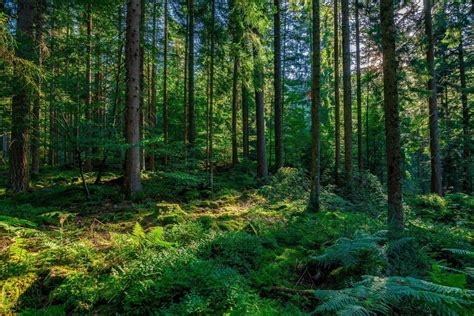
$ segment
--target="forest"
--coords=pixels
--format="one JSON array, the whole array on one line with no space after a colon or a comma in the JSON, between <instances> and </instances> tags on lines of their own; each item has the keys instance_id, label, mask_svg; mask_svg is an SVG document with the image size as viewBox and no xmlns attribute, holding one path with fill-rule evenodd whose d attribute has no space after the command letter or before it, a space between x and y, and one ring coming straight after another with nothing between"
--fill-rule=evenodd
<instances>
[{"instance_id":1,"label":"forest","mask_svg":"<svg viewBox=\"0 0 474 316\"><path fill-rule=\"evenodd\" d=\"M465 0L0 0L0 315L358 315L474 315L474 9L474 1Z\"/></svg>"}]
</instances>

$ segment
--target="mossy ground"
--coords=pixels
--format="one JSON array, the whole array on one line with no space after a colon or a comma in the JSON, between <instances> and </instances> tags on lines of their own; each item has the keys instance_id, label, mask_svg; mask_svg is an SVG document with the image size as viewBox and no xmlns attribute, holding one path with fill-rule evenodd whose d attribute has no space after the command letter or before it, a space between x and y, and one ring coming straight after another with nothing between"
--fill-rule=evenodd
<instances>
[{"instance_id":1,"label":"mossy ground","mask_svg":"<svg viewBox=\"0 0 474 316\"><path fill-rule=\"evenodd\" d=\"M316 214L306 211L307 186L304 174L294 169L284 169L265 186L256 188L252 175L239 170L217 173L214 193L206 189L206 174L162 171L144 174L144 194L132 202L124 200L114 173L104 175L102 185L93 185L94 174L87 174L92 199L86 201L76 170L46 169L32 183L32 192L12 196L0 195L0 314L43 315L90 314L204 314L296 315L312 313L317 303L316 299L301 292L289 292L281 289L338 289L365 274L381 270L381 266L373 267L364 263L364 269L329 268L316 265L312 259L342 237L352 238L356 232L374 233L384 228L385 214L383 204L384 196L373 184L358 192L337 192L328 187L322 194L323 211ZM399 273L466 287L472 287L472 279L465 279L456 283L457 274L431 270L439 264L459 269L472 266L472 262L446 253L445 249L455 248L474 249L473 197L457 194L442 198L413 196L407 199L407 234L416 238L420 248Z\"/></svg>"}]
</instances>

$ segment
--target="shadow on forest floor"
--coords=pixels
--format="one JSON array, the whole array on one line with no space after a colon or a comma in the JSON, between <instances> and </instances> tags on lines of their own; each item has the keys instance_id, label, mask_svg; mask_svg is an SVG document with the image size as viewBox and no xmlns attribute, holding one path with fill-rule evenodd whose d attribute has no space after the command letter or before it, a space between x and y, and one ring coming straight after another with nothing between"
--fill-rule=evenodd
<instances>
[{"instance_id":1,"label":"shadow on forest floor","mask_svg":"<svg viewBox=\"0 0 474 316\"><path fill-rule=\"evenodd\" d=\"M384 209L375 210L375 204L349 197L368 193L348 192L344 198L328 190L322 192L323 211L314 215L306 213L307 184L303 173L289 168L283 170L262 187L255 187L252 174L236 170L216 175L216 189L211 193L206 187L207 176L203 173L165 172L143 174L144 194L131 202L124 200L114 173L104 175L104 184L93 185L93 174L88 175L92 197L90 201L86 200L75 170L48 170L32 183L33 191L13 196L0 196L0 284L2 288L0 313L22 312L26 315L62 315L66 313L112 314L116 313L149 314L158 310L164 314L220 314L232 311L236 314L304 314L312 311L317 302L303 290L340 288L364 274L370 274L380 270L384 263L370 264L365 261L349 269L334 264L325 266L316 263L313 258L321 254L343 237L354 238L361 232L371 235L384 229ZM450 225L445 221L421 221L409 211L409 231L427 246L420 256L426 253L445 261L440 249L471 242L472 232L468 224ZM413 199L417 212L428 218L437 207L450 208L439 201ZM421 258L427 262L416 265L407 275L429 276L429 259ZM473 199L466 201L459 197L448 202L456 201L456 209L469 206ZM381 200L385 196L372 192L371 196ZM371 260L366 252L360 256Z\"/></svg>"}]
</instances>

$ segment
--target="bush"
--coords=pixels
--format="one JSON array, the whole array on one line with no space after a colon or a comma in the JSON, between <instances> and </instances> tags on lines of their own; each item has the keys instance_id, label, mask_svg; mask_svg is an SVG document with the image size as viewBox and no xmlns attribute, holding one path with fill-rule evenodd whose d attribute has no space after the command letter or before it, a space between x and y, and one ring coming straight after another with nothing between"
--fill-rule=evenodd
<instances>
[{"instance_id":1,"label":"bush","mask_svg":"<svg viewBox=\"0 0 474 316\"><path fill-rule=\"evenodd\" d=\"M285 167L280 169L270 180L270 184L263 186L260 190L260 192L271 200L295 200L307 198L309 189L309 180L305 173L302 169L298 169Z\"/></svg>"},{"instance_id":2,"label":"bush","mask_svg":"<svg viewBox=\"0 0 474 316\"><path fill-rule=\"evenodd\" d=\"M210 242L208 246L203 249L200 254L203 257L211 258L223 265L234 268L242 273L247 273L257 265L261 257L263 250L261 241L258 237L242 232L229 232L227 233L222 233L217 236Z\"/></svg>"}]
</instances>

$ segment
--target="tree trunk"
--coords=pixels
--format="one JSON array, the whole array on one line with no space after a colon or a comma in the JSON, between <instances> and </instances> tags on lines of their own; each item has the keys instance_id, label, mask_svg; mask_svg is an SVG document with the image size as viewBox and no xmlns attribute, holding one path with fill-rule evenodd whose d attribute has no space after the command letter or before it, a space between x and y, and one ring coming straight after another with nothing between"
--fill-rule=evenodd
<instances>
[{"instance_id":1,"label":"tree trunk","mask_svg":"<svg viewBox=\"0 0 474 316\"><path fill-rule=\"evenodd\" d=\"M238 101L238 74L239 60L238 56L235 56L234 59L233 71L232 104L232 165L235 166L238 162L237 138L237 123Z\"/></svg>"},{"instance_id":2,"label":"tree trunk","mask_svg":"<svg viewBox=\"0 0 474 316\"><path fill-rule=\"evenodd\" d=\"M140 177L140 156L139 149L140 133L139 129L140 113L140 66L141 62L140 45L140 34L141 0L129 0L127 6L126 54L127 92L126 129L126 140L128 147L126 153L126 159L124 179L124 190L128 197L134 197L142 188Z\"/></svg>"},{"instance_id":3,"label":"tree trunk","mask_svg":"<svg viewBox=\"0 0 474 316\"><path fill-rule=\"evenodd\" d=\"M275 170L280 169L283 165L283 132L282 95L281 62L281 0L274 0L275 11L274 16L274 110L275 118L274 116L275 124Z\"/></svg>"},{"instance_id":4,"label":"tree trunk","mask_svg":"<svg viewBox=\"0 0 474 316\"><path fill-rule=\"evenodd\" d=\"M361 81L360 54L360 34L359 11L359 2L360 1L356 0L355 5L355 10L356 44L356 77L357 111L357 128L358 150L358 165L360 171L364 169L363 161L362 140L362 104Z\"/></svg>"},{"instance_id":5,"label":"tree trunk","mask_svg":"<svg viewBox=\"0 0 474 316\"><path fill-rule=\"evenodd\" d=\"M145 116L145 104L144 100L145 90L145 71L144 67L145 51L145 20L146 4L145 0L141 0L141 5L140 30L140 71L140 83L139 88L140 108L139 115L140 113L139 126L139 138L141 142L144 138ZM146 170L145 155L145 151L144 147L140 145L139 147L140 159L140 170Z\"/></svg>"},{"instance_id":6,"label":"tree trunk","mask_svg":"<svg viewBox=\"0 0 474 316\"><path fill-rule=\"evenodd\" d=\"M311 211L316 212L320 210L320 203L319 199L320 191L320 120L321 98L321 90L320 79L321 71L320 56L321 52L320 45L320 7L319 0L313 0L312 3L312 80L312 92L311 123L312 154L311 165L311 189L309 207Z\"/></svg>"},{"instance_id":7,"label":"tree trunk","mask_svg":"<svg viewBox=\"0 0 474 316\"><path fill-rule=\"evenodd\" d=\"M156 61L157 57L156 46L156 37L157 3L155 0L153 3L153 17L152 40L152 45L151 68L151 80L150 87L151 93L149 106L148 113L148 126L150 130L151 136L154 139L156 136L156 103L157 99L156 82ZM148 152L148 162L147 166L148 170L155 171L155 145L153 142L150 146L150 152Z\"/></svg>"},{"instance_id":8,"label":"tree trunk","mask_svg":"<svg viewBox=\"0 0 474 316\"><path fill-rule=\"evenodd\" d=\"M31 103L31 91L26 82L19 80L15 95L13 96L12 105L12 125L11 140L9 162L9 176L8 189L14 193L26 191L29 185L29 163L28 159L29 151L29 122ZM17 44L16 55L20 58L30 60L34 60L34 28L33 23L34 5L33 0L18 0L17 25Z\"/></svg>"},{"instance_id":9,"label":"tree trunk","mask_svg":"<svg viewBox=\"0 0 474 316\"><path fill-rule=\"evenodd\" d=\"M188 30L189 34L188 47L188 112L187 116L188 120L188 140L191 147L194 147L195 142L196 138L195 111L194 96L194 0L188 0L188 5L189 23Z\"/></svg>"},{"instance_id":10,"label":"tree trunk","mask_svg":"<svg viewBox=\"0 0 474 316\"><path fill-rule=\"evenodd\" d=\"M209 185L211 192L213 192L214 186L214 177L213 154L213 121L214 83L214 62L215 40L214 27L215 21L215 0L212 0L211 27L210 42L211 40L210 49L210 71L209 94L209 111L208 115L209 151Z\"/></svg>"},{"instance_id":11,"label":"tree trunk","mask_svg":"<svg viewBox=\"0 0 474 316\"><path fill-rule=\"evenodd\" d=\"M338 0L334 0L334 83L335 105L335 181L336 185L340 184L339 174L340 156L340 106L339 69L339 23Z\"/></svg>"},{"instance_id":12,"label":"tree trunk","mask_svg":"<svg viewBox=\"0 0 474 316\"><path fill-rule=\"evenodd\" d=\"M92 72L91 68L92 60L92 22L91 5L89 2L86 9L87 38L86 67L86 80L85 111L85 117L88 124L91 122L92 118L91 112L92 98L91 88L92 78ZM92 162L91 158L92 154L92 148L88 147L86 151L86 157L85 162L84 171L92 171Z\"/></svg>"},{"instance_id":13,"label":"tree trunk","mask_svg":"<svg viewBox=\"0 0 474 316\"><path fill-rule=\"evenodd\" d=\"M429 108L429 120L430 142L431 170L431 192L443 196L441 162L440 153L438 119L437 96L437 88L435 67L434 54L434 48L433 29L431 11L432 3L431 5L431 0L424 0L424 17L425 29L427 40L427 49L426 53L428 68L430 74L430 78L427 83L428 88L431 93L428 100Z\"/></svg>"},{"instance_id":14,"label":"tree trunk","mask_svg":"<svg viewBox=\"0 0 474 316\"><path fill-rule=\"evenodd\" d=\"M350 182L352 178L352 112L351 79L351 74L350 37L349 14L349 4L348 0L341 0L342 24L342 42L343 64L343 91L344 113L344 155L345 177L346 183Z\"/></svg>"},{"instance_id":15,"label":"tree trunk","mask_svg":"<svg viewBox=\"0 0 474 316\"><path fill-rule=\"evenodd\" d=\"M381 0L380 5L380 12L382 39L383 63L384 99L385 123L386 145L387 167L388 205L388 225L392 232L397 232L403 230L404 222L404 218L402 204L402 190L401 181L402 173L401 164L400 123L398 94L396 48L395 47L396 29L394 21L394 7L393 0Z\"/></svg>"},{"instance_id":16,"label":"tree trunk","mask_svg":"<svg viewBox=\"0 0 474 316\"><path fill-rule=\"evenodd\" d=\"M471 178L469 170L470 166L470 133L469 129L470 119L468 102L467 95L465 67L464 60L464 56L463 43L461 38L461 42L458 48L458 56L460 76L461 90L462 115L463 137L463 188L464 192L469 193L471 192Z\"/></svg>"},{"instance_id":17,"label":"tree trunk","mask_svg":"<svg viewBox=\"0 0 474 316\"><path fill-rule=\"evenodd\" d=\"M167 85L168 67L168 61L167 63L168 57L168 0L164 0L164 39L163 62L163 122L163 132L164 142L165 146L167 146L169 142L169 124L168 101L168 89ZM163 164L166 166L168 163L168 156L165 152L163 159ZM166 147L165 149L167 152L168 148Z\"/></svg>"},{"instance_id":18,"label":"tree trunk","mask_svg":"<svg viewBox=\"0 0 474 316\"><path fill-rule=\"evenodd\" d=\"M254 46L254 82L255 92L256 114L257 143L257 178L261 179L265 178L268 174L268 170L266 156L265 131L264 112L264 82L263 65L257 52L256 48Z\"/></svg>"},{"instance_id":19,"label":"tree trunk","mask_svg":"<svg viewBox=\"0 0 474 316\"><path fill-rule=\"evenodd\" d=\"M40 139L41 135L40 130L40 119L41 103L42 79L38 77L37 86L37 91L33 105L32 118L33 119L32 126L32 143L31 147L32 165L32 174L39 175L40 159ZM39 68L42 68L43 56L42 52L43 42L43 34L44 12L46 8L46 4L45 0L36 0L35 16L36 22L35 43L37 51L37 63Z\"/></svg>"},{"instance_id":20,"label":"tree trunk","mask_svg":"<svg viewBox=\"0 0 474 316\"><path fill-rule=\"evenodd\" d=\"M248 88L244 82L242 82L242 117L242 133L243 157L246 159L250 158L249 157L249 93Z\"/></svg>"}]
</instances>

